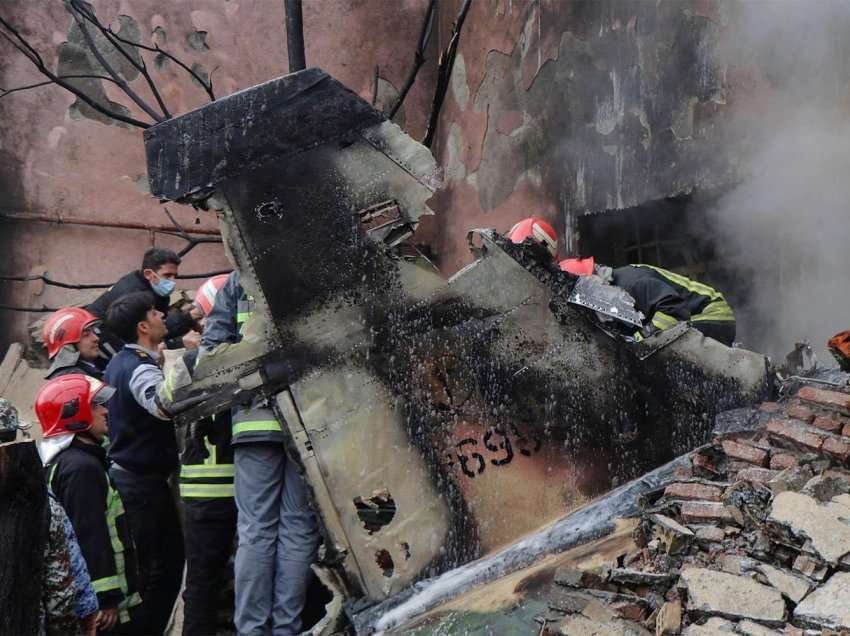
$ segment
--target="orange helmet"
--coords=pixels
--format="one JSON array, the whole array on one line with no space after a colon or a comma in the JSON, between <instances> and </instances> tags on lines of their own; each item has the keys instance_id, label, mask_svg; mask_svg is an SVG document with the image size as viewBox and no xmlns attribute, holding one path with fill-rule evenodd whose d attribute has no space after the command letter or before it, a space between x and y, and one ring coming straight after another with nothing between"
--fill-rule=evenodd
<instances>
[{"instance_id":1,"label":"orange helmet","mask_svg":"<svg viewBox=\"0 0 850 636\"><path fill-rule=\"evenodd\" d=\"M92 377L81 374L68 374L48 381L39 391L36 397L34 408L42 428L44 438L70 433L78 433L90 430L92 426L92 404L103 404L114 394L115 389Z\"/></svg>"},{"instance_id":2,"label":"orange helmet","mask_svg":"<svg viewBox=\"0 0 850 636\"><path fill-rule=\"evenodd\" d=\"M569 258L561 261L559 264L560 269L577 276L588 276L594 274L595 261L593 257L583 259L579 258Z\"/></svg>"},{"instance_id":3,"label":"orange helmet","mask_svg":"<svg viewBox=\"0 0 850 636\"><path fill-rule=\"evenodd\" d=\"M514 225L507 234L507 238L513 242L518 244L530 238L545 245L553 258L557 258L558 246L558 242L557 235L553 227L548 222L533 216L522 220Z\"/></svg>"},{"instance_id":4,"label":"orange helmet","mask_svg":"<svg viewBox=\"0 0 850 636\"><path fill-rule=\"evenodd\" d=\"M850 370L850 331L842 331L831 338L827 343L828 349L838 363L840 368L844 371Z\"/></svg>"},{"instance_id":5,"label":"orange helmet","mask_svg":"<svg viewBox=\"0 0 850 636\"><path fill-rule=\"evenodd\" d=\"M221 274L208 279L199 287L195 295L194 304L203 312L204 316L208 316L211 311L215 301L216 294L224 285L228 278L228 274Z\"/></svg>"},{"instance_id":6,"label":"orange helmet","mask_svg":"<svg viewBox=\"0 0 850 636\"><path fill-rule=\"evenodd\" d=\"M43 327L43 339L49 358L53 359L64 345L79 343L84 330L88 327L100 324L101 320L87 310L77 307L61 308L49 316Z\"/></svg>"}]
</instances>

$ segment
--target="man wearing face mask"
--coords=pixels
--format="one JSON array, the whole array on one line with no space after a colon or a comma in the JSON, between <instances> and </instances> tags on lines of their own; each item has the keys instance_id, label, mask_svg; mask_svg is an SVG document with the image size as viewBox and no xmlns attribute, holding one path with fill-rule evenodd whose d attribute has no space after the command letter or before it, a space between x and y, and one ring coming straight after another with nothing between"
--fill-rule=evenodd
<instances>
[{"instance_id":1,"label":"man wearing face mask","mask_svg":"<svg viewBox=\"0 0 850 636\"><path fill-rule=\"evenodd\" d=\"M197 347L200 341L200 334L193 329L203 314L194 306L190 312L176 311L169 313L170 297L176 286L176 279L181 259L174 251L164 248L151 248L145 252L140 269L128 273L86 308L103 321L111 303L121 297L134 292L154 292L156 309L166 315L166 327L167 331L165 341L167 348L172 349L184 347L189 349ZM99 365L103 366L125 343L107 328L102 328Z\"/></svg>"}]
</instances>

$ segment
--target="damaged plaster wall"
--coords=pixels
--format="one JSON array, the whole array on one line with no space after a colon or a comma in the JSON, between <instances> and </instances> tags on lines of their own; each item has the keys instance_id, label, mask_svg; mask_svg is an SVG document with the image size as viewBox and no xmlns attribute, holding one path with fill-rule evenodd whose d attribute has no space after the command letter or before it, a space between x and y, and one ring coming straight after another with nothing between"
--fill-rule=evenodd
<instances>
[{"instance_id":1,"label":"damaged plaster wall","mask_svg":"<svg viewBox=\"0 0 850 636\"><path fill-rule=\"evenodd\" d=\"M470 260L464 241L466 227L483 226L505 230L520 217L533 213L552 221L562 235L579 214L630 207L647 201L735 181L743 142L738 121L731 116L739 107L736 85L730 81L730 62L719 57L737 10L736 3L709 1L646 2L533 0L527 1L474 2L461 38L458 59L441 120L435 153L446 170L448 187L437 196L436 210L448 213L425 221L418 237L430 242L443 271L453 272ZM441 4L441 47L445 42L459 1ZM562 256L577 249L577 237L570 230Z\"/></svg>"},{"instance_id":2,"label":"damaged plaster wall","mask_svg":"<svg viewBox=\"0 0 850 636\"><path fill-rule=\"evenodd\" d=\"M141 130L109 121L56 86L11 94L0 101L0 214L21 213L165 225L169 222L148 190ZM191 0L168 4L151 0L94 0L91 4L101 19L123 36L161 45L205 77L212 75L216 96L223 96L288 72L283 2L267 2ZM378 103L391 104L410 67L426 0L318 0L304 4L304 18L307 64L321 66L361 95L371 100L376 65L380 65ZM0 220L0 274L19 275L45 271L55 279L73 282L110 282L137 266L143 251L152 245L183 246L182 241L145 231ZM96 64L80 45L82 36L61 2L50 0L5 0L0 11L41 51L50 69L73 74L96 69ZM203 89L165 57L149 55L146 62L172 113L178 115L207 102ZM37 285L0 282L0 303L56 306L85 300L76 292ZM398 118L417 136L423 135L433 83L433 61L424 66ZM6 41L0 41L0 87L9 88L38 82L43 78ZM203 246L190 253L182 269L187 273L208 271L229 266L219 246ZM0 354L9 342L25 338L27 323L37 315L1 311ZM133 116L146 121L145 115L110 83L97 80L73 80L84 83L102 104L124 102ZM185 227L215 228L216 220L203 212L196 224L196 212L187 207L169 204L169 209ZM142 78L123 62L117 69L143 97L152 101ZM106 59L119 62L116 52L106 50ZM185 281L188 289L201 281Z\"/></svg>"}]
</instances>

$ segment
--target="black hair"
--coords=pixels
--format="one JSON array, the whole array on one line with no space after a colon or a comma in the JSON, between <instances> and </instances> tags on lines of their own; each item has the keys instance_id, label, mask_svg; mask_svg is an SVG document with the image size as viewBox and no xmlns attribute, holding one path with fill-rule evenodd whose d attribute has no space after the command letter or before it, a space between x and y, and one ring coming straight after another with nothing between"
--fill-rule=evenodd
<instances>
[{"instance_id":1,"label":"black hair","mask_svg":"<svg viewBox=\"0 0 850 636\"><path fill-rule=\"evenodd\" d=\"M169 263L180 266L181 258L173 250L165 248L152 248L144 252L141 269L149 269L156 271L164 265Z\"/></svg>"},{"instance_id":2,"label":"black hair","mask_svg":"<svg viewBox=\"0 0 850 636\"><path fill-rule=\"evenodd\" d=\"M120 297L111 303L107 311L107 318L106 322L107 328L127 343L136 343L138 338L137 325L146 319L148 311L155 308L155 297L151 292L143 291L129 293Z\"/></svg>"}]
</instances>

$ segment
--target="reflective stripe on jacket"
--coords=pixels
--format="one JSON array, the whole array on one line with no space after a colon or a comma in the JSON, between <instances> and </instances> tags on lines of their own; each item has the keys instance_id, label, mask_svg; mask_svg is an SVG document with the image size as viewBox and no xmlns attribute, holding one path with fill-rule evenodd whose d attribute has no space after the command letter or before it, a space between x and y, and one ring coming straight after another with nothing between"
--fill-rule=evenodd
<instances>
[{"instance_id":1,"label":"reflective stripe on jacket","mask_svg":"<svg viewBox=\"0 0 850 636\"><path fill-rule=\"evenodd\" d=\"M282 426L275 416L271 409L265 406L265 399L259 405L248 408L242 408L234 409L232 429L232 443L261 442L265 441L278 442L283 442Z\"/></svg>"},{"instance_id":2,"label":"reflective stripe on jacket","mask_svg":"<svg viewBox=\"0 0 850 636\"><path fill-rule=\"evenodd\" d=\"M187 427L185 449L181 458L181 467L179 479L179 491L184 500L191 499L196 503L200 503L204 500L234 498L234 476L233 453L230 441L230 421L229 414L223 413Z\"/></svg>"},{"instance_id":3,"label":"reflective stripe on jacket","mask_svg":"<svg viewBox=\"0 0 850 636\"><path fill-rule=\"evenodd\" d=\"M654 327L660 330L669 329L681 321L735 321L734 313L720 292L704 284L672 272L654 266L638 264L613 269L613 283L622 288L634 298L636 307Z\"/></svg>"},{"instance_id":4,"label":"reflective stripe on jacket","mask_svg":"<svg viewBox=\"0 0 850 636\"><path fill-rule=\"evenodd\" d=\"M76 532L101 608L119 608L119 620L123 623L130 619L128 609L141 603L141 598L136 591L136 557L122 500L107 474L103 448L75 440L70 447L59 453L48 466L48 484L67 513Z\"/></svg>"}]
</instances>

